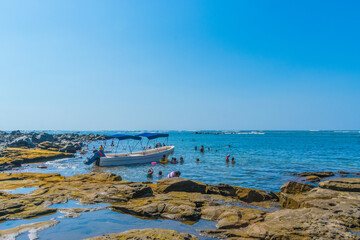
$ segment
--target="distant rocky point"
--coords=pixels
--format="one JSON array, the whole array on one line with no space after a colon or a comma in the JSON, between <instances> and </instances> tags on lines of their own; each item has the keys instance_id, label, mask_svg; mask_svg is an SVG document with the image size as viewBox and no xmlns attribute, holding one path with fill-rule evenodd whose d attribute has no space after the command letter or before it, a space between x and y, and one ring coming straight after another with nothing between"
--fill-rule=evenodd
<instances>
[{"instance_id":1,"label":"distant rocky point","mask_svg":"<svg viewBox=\"0 0 360 240\"><path fill-rule=\"evenodd\" d=\"M0 170L9 170L15 167L21 166L24 163L28 163L39 162L73 156L76 152L80 150L85 142L89 142L103 140L106 136L97 134L78 134L74 133L54 134L50 134L43 132L33 132L25 133L18 130L10 132L0 131Z\"/></svg>"}]
</instances>

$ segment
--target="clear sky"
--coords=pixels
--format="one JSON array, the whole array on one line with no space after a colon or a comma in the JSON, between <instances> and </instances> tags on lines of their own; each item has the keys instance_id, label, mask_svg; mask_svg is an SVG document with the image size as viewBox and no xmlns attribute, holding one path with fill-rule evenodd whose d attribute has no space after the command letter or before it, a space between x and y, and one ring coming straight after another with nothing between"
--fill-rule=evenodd
<instances>
[{"instance_id":1,"label":"clear sky","mask_svg":"<svg viewBox=\"0 0 360 240\"><path fill-rule=\"evenodd\" d=\"M104 1L44 0L0 0L0 129L7 130L17 129L100 130L142 130L146 129L175 130L223 129L232 130L261 129L278 130L323 129L360 129L360 1L227 1L195 0L165 1L109 0Z\"/></svg>"}]
</instances>

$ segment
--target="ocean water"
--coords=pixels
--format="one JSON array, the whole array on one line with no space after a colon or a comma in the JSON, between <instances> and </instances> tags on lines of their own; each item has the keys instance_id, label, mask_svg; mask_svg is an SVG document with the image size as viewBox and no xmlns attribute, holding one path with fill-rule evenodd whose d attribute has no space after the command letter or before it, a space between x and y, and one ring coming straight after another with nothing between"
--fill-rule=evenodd
<instances>
[{"instance_id":1,"label":"ocean water","mask_svg":"<svg viewBox=\"0 0 360 240\"><path fill-rule=\"evenodd\" d=\"M92 155L91 150L84 156L80 156L70 159L63 159L47 162L47 169L39 169L36 164L23 167L15 171L38 172L52 172L60 173L66 176L91 172L111 172L121 175L124 180L131 181L158 181L157 172L162 171L165 176L170 172L176 170L181 171L181 177L213 184L225 183L238 186L262 189L268 191L279 191L281 185L291 180L300 180L295 176L290 174L306 171L334 171L343 170L352 172L349 176L355 176L355 172L360 172L360 131L250 131L228 132L217 131L221 134L197 134L193 131L170 131L168 143L175 146L174 156L178 159L181 155L184 159L184 164L158 164L154 166L147 164L113 167L107 167L87 166L83 164L84 158ZM146 145L147 139L140 142L131 140L120 142L117 151L121 153L128 144L138 149ZM122 131L102 131L98 132L79 132L84 133L104 134L108 135L117 133L134 134L141 133L137 131L126 132ZM146 178L147 171L151 166L155 170L154 178ZM235 164L227 164L224 159L228 154L236 160ZM88 143L90 150L106 142L100 142ZM207 149L204 154L194 150L196 145L199 149L202 144ZM153 145L157 142L166 143L166 139L156 139L149 143ZM112 141L107 141L105 150L116 150L109 145ZM61 131L49 131L49 133L64 133ZM200 162L195 162L196 158L200 158ZM337 173L336 177L341 176Z\"/></svg>"}]
</instances>

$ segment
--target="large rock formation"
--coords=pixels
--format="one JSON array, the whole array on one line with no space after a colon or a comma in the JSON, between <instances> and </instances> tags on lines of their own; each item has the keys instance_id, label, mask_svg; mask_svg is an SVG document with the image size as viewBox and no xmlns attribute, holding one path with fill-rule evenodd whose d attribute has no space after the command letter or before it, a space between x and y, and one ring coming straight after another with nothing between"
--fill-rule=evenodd
<instances>
[{"instance_id":1,"label":"large rock formation","mask_svg":"<svg viewBox=\"0 0 360 240\"><path fill-rule=\"evenodd\" d=\"M337 180L332 180L322 183L320 188L310 187L304 184L298 183L289 183L283 186L280 196L280 203L283 209L265 214L264 218L254 222L244 227L212 230L203 230L202 233L211 236L230 239L332 239L360 239L360 236L349 231L360 227L360 194L357 190L360 179L339 179ZM329 189L333 188L337 190Z\"/></svg>"}]
</instances>

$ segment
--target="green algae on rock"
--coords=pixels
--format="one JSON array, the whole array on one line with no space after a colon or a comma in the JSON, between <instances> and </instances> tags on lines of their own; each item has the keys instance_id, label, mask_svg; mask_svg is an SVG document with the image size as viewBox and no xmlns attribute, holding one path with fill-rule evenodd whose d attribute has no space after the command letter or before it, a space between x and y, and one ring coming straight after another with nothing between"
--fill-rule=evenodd
<instances>
[{"instance_id":1,"label":"green algae on rock","mask_svg":"<svg viewBox=\"0 0 360 240\"><path fill-rule=\"evenodd\" d=\"M0 166L12 165L19 166L24 163L31 163L40 162L57 159L62 158L72 157L75 155L71 153L66 153L46 150L42 149L36 149L16 148L8 148L2 151L3 158L2 156L0 159Z\"/></svg>"}]
</instances>

